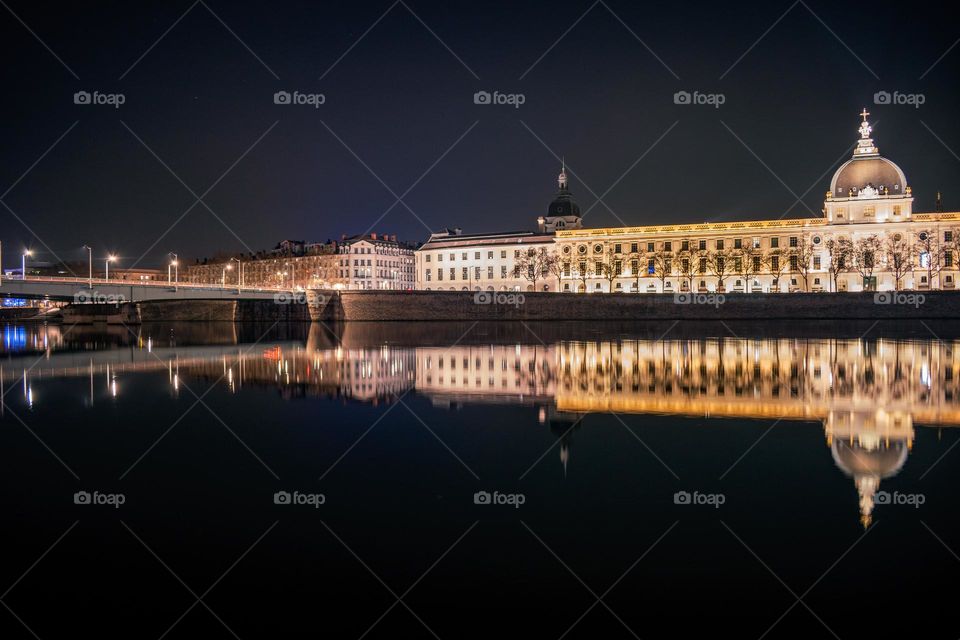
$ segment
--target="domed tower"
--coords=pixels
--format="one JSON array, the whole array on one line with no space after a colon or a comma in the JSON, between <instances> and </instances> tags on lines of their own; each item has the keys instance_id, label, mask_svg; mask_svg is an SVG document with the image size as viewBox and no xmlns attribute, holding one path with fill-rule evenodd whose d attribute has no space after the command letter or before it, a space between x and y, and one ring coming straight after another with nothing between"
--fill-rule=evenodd
<instances>
[{"instance_id":1,"label":"domed tower","mask_svg":"<svg viewBox=\"0 0 960 640\"><path fill-rule=\"evenodd\" d=\"M913 198L904 173L895 163L881 156L871 136L872 128L867 120L868 113L865 108L861 113L862 120L859 130L860 136L852 158L843 164L835 173L826 196L824 211L829 222L838 224L895 221L907 221L911 218Z\"/></svg>"},{"instance_id":2,"label":"domed tower","mask_svg":"<svg viewBox=\"0 0 960 640\"><path fill-rule=\"evenodd\" d=\"M565 164L563 164L558 179L558 191L549 206L547 215L538 218L538 230L542 233L550 233L560 230L582 228L581 210L568 188L568 181L565 169Z\"/></svg>"}]
</instances>

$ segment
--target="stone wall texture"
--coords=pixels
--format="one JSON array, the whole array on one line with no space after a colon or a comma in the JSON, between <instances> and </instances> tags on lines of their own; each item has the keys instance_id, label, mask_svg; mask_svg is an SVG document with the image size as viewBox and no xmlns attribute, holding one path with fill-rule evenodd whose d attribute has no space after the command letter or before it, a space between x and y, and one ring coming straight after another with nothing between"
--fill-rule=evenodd
<instances>
[{"instance_id":1,"label":"stone wall texture","mask_svg":"<svg viewBox=\"0 0 960 640\"><path fill-rule=\"evenodd\" d=\"M339 305L331 304L329 320L364 321L460 321L505 320L541 321L550 320L714 320L895 319L960 319L960 292L883 292L772 294L698 294L679 299L673 294L576 294L501 292L451 292L431 291L391 292L343 291L337 293Z\"/></svg>"}]
</instances>

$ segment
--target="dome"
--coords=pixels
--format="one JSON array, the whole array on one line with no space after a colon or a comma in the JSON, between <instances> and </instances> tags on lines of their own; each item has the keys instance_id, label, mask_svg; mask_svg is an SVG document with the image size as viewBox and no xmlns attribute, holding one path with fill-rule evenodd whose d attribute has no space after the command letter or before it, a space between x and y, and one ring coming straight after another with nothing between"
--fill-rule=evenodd
<instances>
[{"instance_id":1,"label":"dome","mask_svg":"<svg viewBox=\"0 0 960 640\"><path fill-rule=\"evenodd\" d=\"M549 206L547 217L558 217L571 216L580 217L581 213L579 205L574 199L571 192L569 191L567 177L564 165L558 177L558 181L559 189Z\"/></svg>"},{"instance_id":2,"label":"dome","mask_svg":"<svg viewBox=\"0 0 960 640\"><path fill-rule=\"evenodd\" d=\"M580 206L573 198L571 193L564 188L559 191L549 206L547 216L551 217L574 216L579 217L581 214Z\"/></svg>"},{"instance_id":3,"label":"dome","mask_svg":"<svg viewBox=\"0 0 960 640\"><path fill-rule=\"evenodd\" d=\"M855 195L866 187L871 186L881 194L885 192L889 195L904 195L907 184L904 173L895 163L877 155L870 157L856 157L843 164L834 175L831 184L831 191L834 197L848 197L851 192Z\"/></svg>"},{"instance_id":4,"label":"dome","mask_svg":"<svg viewBox=\"0 0 960 640\"><path fill-rule=\"evenodd\" d=\"M845 473L851 476L872 475L881 478L888 478L898 473L905 463L908 453L908 448L905 442L901 441L892 442L889 446L871 450L866 449L856 444L851 445L848 441L840 440L834 440L831 447L831 452L836 465Z\"/></svg>"},{"instance_id":5,"label":"dome","mask_svg":"<svg viewBox=\"0 0 960 640\"><path fill-rule=\"evenodd\" d=\"M893 162L881 156L871 136L872 128L866 118L870 114L864 109L860 115L863 119L859 129L860 136L852 158L842 165L835 173L831 182L830 192L833 197L867 196L884 195L900 196L906 194L907 184L903 171Z\"/></svg>"}]
</instances>

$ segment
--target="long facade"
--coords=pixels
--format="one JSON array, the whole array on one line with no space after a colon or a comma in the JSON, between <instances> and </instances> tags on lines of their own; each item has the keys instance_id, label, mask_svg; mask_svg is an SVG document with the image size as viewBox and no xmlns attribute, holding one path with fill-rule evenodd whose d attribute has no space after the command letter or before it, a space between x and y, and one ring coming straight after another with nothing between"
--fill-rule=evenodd
<instances>
[{"instance_id":1,"label":"long facade","mask_svg":"<svg viewBox=\"0 0 960 640\"><path fill-rule=\"evenodd\" d=\"M822 217L729 222L584 229L580 223L579 210L568 194L564 172L559 179L567 201L553 201L548 217L538 219L543 243L549 247L556 277L544 277L542 288L521 277L506 283L464 282L438 284L435 279L427 280L428 264L418 255L417 288L447 288L541 290L586 293L683 293L924 290L955 288L958 275L956 257L960 251L960 213L913 213L913 193L900 166L880 155L864 109L854 155L836 171L826 192ZM477 236L476 248L467 236L458 244L462 255L475 255L483 236ZM420 251L433 249L433 237Z\"/></svg>"}]
</instances>

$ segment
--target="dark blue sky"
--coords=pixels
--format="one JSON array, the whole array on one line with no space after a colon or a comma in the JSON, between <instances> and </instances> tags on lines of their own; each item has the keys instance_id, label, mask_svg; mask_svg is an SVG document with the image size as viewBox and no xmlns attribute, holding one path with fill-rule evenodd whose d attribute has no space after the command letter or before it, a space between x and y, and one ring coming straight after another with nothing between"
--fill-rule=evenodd
<instances>
[{"instance_id":1,"label":"dark blue sky","mask_svg":"<svg viewBox=\"0 0 960 640\"><path fill-rule=\"evenodd\" d=\"M53 3L4 0L18 18L0 6L4 140L0 163L0 233L7 267L27 244L42 258L83 259L82 244L123 255L122 265L159 265L169 250L186 257L272 246L282 238L322 240L371 230L422 241L430 230L455 225L471 232L532 227L553 196L559 166L552 153L565 156L572 170L571 186L592 226L767 218L817 215L832 172L855 140L860 107L869 107L880 152L902 165L917 198L915 211L933 210L935 191L943 190L946 208L960 209L960 95L957 88L960 24L942 3L794 3L731 3L451 2L364 3L265 2ZM477 90L524 94L523 106L475 105ZM73 104L76 91L124 94L122 107ZM923 94L923 106L873 105L876 91ZM276 91L324 94L323 106L273 104ZM680 90L725 96L721 108L673 103Z\"/></svg>"}]
</instances>

